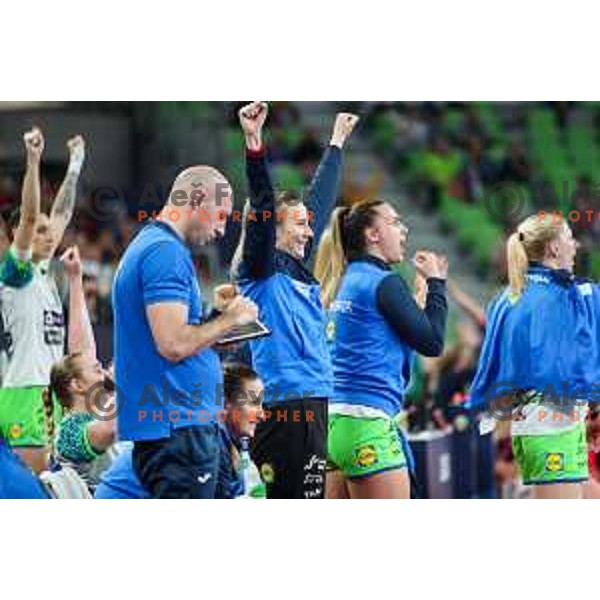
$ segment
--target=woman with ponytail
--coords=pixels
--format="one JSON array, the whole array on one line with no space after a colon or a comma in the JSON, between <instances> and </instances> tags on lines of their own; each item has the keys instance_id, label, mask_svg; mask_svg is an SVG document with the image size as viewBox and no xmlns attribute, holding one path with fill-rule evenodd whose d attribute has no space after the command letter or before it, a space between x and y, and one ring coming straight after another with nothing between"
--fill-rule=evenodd
<instances>
[{"instance_id":1,"label":"woman with ponytail","mask_svg":"<svg viewBox=\"0 0 600 600\"><path fill-rule=\"evenodd\" d=\"M443 352L447 311L446 292L447 260L430 252L418 252L415 258L416 272L426 280L427 292L424 309L420 308L402 277L391 268L405 259L408 230L392 206L382 201L375 200L336 210L321 243L317 259L316 272L321 284L323 302L330 315L327 333L331 349L334 374L334 393L330 402L328 454L330 470L327 481L327 497L332 498L348 497L354 499L387 498L410 498L409 450L395 423L402 406L405 390L409 382L412 358L415 351L426 356L439 356Z\"/></svg>"},{"instance_id":2,"label":"woman with ponytail","mask_svg":"<svg viewBox=\"0 0 600 600\"><path fill-rule=\"evenodd\" d=\"M490 417L484 421L483 429L492 428L495 420L510 421L515 456L524 484L535 486L535 498L582 498L582 485L588 478L586 427L589 405L596 399L600 377L598 311L600 307L597 286L574 277L573 271L578 246L566 221L541 213L527 218L507 240L507 253L509 286L491 305L478 371L471 390L471 405L488 409ZM588 421L588 434L595 438L595 422Z\"/></svg>"},{"instance_id":3,"label":"woman with ponytail","mask_svg":"<svg viewBox=\"0 0 600 600\"><path fill-rule=\"evenodd\" d=\"M62 258L69 281L69 354L51 368L49 391L46 395L46 409L49 434L54 442L52 446L58 463L66 464L75 469L93 494L101 473L109 467L116 456L114 447L116 424L114 416L114 398L105 388L106 374L96 356L96 346L83 291L81 264L78 249L74 247L67 250ZM51 418L51 400L52 396L56 397L65 413L54 437L54 425Z\"/></svg>"}]
</instances>

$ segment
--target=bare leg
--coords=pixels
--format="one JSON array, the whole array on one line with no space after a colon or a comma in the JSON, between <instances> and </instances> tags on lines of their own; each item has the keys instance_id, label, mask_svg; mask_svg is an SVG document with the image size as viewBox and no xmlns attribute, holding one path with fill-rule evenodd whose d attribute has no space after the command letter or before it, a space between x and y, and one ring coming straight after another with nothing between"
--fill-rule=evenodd
<instances>
[{"instance_id":1,"label":"bare leg","mask_svg":"<svg viewBox=\"0 0 600 600\"><path fill-rule=\"evenodd\" d=\"M44 447L17 447L12 449L34 472L37 476L46 470L48 466L48 450Z\"/></svg>"},{"instance_id":2,"label":"bare leg","mask_svg":"<svg viewBox=\"0 0 600 600\"><path fill-rule=\"evenodd\" d=\"M583 485L584 491L584 499L600 499L600 482L592 478L591 478L588 483Z\"/></svg>"},{"instance_id":3,"label":"bare leg","mask_svg":"<svg viewBox=\"0 0 600 600\"><path fill-rule=\"evenodd\" d=\"M558 484L540 485L534 486L533 497L535 499L583 499L583 485L579 483L574 483L572 484Z\"/></svg>"},{"instance_id":4,"label":"bare leg","mask_svg":"<svg viewBox=\"0 0 600 600\"><path fill-rule=\"evenodd\" d=\"M351 499L410 499L410 480L408 472L405 468L404 470L389 471L361 479L351 480L348 481L348 487Z\"/></svg>"},{"instance_id":5,"label":"bare leg","mask_svg":"<svg viewBox=\"0 0 600 600\"><path fill-rule=\"evenodd\" d=\"M349 499L349 495L346 480L341 471L338 470L334 471L327 472L326 483L326 499L335 500Z\"/></svg>"}]
</instances>

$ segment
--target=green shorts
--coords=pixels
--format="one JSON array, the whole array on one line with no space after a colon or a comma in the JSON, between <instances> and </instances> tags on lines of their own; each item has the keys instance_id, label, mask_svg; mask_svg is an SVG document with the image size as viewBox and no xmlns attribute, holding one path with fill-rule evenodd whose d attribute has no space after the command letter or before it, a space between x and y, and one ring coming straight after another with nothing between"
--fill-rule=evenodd
<instances>
[{"instance_id":1,"label":"green shorts","mask_svg":"<svg viewBox=\"0 0 600 600\"><path fill-rule=\"evenodd\" d=\"M30 387L28 388L12 388L0 389L0 432L9 445L15 447L44 447L49 445L48 434L48 425L45 412L43 398L44 387ZM62 411L59 404L54 400L54 424L58 425L62 416Z\"/></svg>"},{"instance_id":2,"label":"green shorts","mask_svg":"<svg viewBox=\"0 0 600 600\"><path fill-rule=\"evenodd\" d=\"M582 423L575 429L554 434L535 436L514 436L513 441L513 447L515 458L525 485L535 485L583 482L589 480L588 448L586 438L586 426Z\"/></svg>"},{"instance_id":3,"label":"green shorts","mask_svg":"<svg viewBox=\"0 0 600 600\"><path fill-rule=\"evenodd\" d=\"M362 418L338 415L333 415L329 417L328 434L328 470L340 470L347 479L355 479L378 474L386 471L408 469L407 459L404 453L399 432L395 423L390 419L376 419Z\"/></svg>"}]
</instances>

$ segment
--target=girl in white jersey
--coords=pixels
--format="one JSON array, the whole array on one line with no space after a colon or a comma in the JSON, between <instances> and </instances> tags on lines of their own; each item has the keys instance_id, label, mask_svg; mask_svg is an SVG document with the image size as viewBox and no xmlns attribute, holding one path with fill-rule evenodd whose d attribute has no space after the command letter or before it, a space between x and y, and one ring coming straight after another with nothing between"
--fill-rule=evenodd
<instances>
[{"instance_id":1,"label":"girl in white jersey","mask_svg":"<svg viewBox=\"0 0 600 600\"><path fill-rule=\"evenodd\" d=\"M17 218L10 219L14 236L12 245L2 259L0 270L0 350L1 354L0 429L9 443L36 472L41 472L46 467L48 442L45 423L42 392L49 383L50 368L64 355L65 331L62 304L53 278L49 271L50 263L72 216L76 197L76 189L85 155L84 141L79 135L68 142L70 157L68 171L54 202L50 217L40 212L40 162L44 147L44 139L40 130L35 129L24 136L27 155L27 168L23 186L21 210Z\"/></svg>"}]
</instances>

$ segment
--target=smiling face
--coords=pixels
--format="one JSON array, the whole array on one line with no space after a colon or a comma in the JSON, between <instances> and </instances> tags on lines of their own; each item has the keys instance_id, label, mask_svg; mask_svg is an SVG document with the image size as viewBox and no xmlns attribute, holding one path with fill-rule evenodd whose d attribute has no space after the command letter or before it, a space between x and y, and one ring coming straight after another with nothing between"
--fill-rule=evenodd
<instances>
[{"instance_id":1,"label":"smiling face","mask_svg":"<svg viewBox=\"0 0 600 600\"><path fill-rule=\"evenodd\" d=\"M234 434L237 438L244 437L254 438L258 422L262 419L263 411L262 405L264 394L264 385L261 379L258 378L254 379L244 379L243 386L240 395L228 408L228 418L229 426Z\"/></svg>"},{"instance_id":2,"label":"smiling face","mask_svg":"<svg viewBox=\"0 0 600 600\"><path fill-rule=\"evenodd\" d=\"M310 225L309 213L305 205L301 202L294 205L285 206L280 209L281 218L278 223L277 232L277 248L282 251L286 252L301 261L305 258L307 246L314 236L313 232Z\"/></svg>"}]
</instances>

